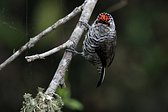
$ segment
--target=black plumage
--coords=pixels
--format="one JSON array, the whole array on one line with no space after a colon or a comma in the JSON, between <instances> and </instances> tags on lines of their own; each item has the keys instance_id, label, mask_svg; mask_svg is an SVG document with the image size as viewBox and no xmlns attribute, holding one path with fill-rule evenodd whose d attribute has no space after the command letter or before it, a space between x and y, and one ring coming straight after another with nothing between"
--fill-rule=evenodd
<instances>
[{"instance_id":1,"label":"black plumage","mask_svg":"<svg viewBox=\"0 0 168 112\"><path fill-rule=\"evenodd\" d=\"M88 31L85 37L83 44L83 55L86 59L87 60L97 67L98 72L100 76L97 86L98 87L100 86L104 79L105 75L105 69L110 66L113 60L115 54L116 44L116 39L117 41L115 26L114 21L111 15L107 13L100 13L97 18L92 25L93 26L90 26Z\"/></svg>"}]
</instances>

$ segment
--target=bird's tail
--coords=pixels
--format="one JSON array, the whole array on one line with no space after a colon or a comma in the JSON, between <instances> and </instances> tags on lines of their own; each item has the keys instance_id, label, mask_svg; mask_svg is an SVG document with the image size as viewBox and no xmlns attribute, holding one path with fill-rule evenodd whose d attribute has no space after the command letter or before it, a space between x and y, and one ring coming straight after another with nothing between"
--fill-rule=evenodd
<instances>
[{"instance_id":1,"label":"bird's tail","mask_svg":"<svg viewBox=\"0 0 168 112\"><path fill-rule=\"evenodd\" d=\"M102 83L104 79L105 75L105 67L101 67L100 72L99 71L100 76L99 80L97 84L97 87L99 87Z\"/></svg>"}]
</instances>

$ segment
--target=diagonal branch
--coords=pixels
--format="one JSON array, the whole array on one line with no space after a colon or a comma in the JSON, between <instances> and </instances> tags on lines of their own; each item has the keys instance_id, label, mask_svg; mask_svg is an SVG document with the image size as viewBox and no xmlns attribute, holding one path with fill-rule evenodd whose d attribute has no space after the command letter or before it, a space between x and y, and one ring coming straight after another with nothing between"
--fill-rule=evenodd
<instances>
[{"instance_id":1,"label":"diagonal branch","mask_svg":"<svg viewBox=\"0 0 168 112\"><path fill-rule=\"evenodd\" d=\"M59 85L60 84L62 84L63 79L64 81L64 77L66 70L67 70L69 65L72 58L72 53L70 52L65 51L65 52L62 59L59 64L59 65L51 82L50 83L50 84L45 93L46 94L48 94L52 96ZM98 0L85 0L86 2L86 4L84 5L82 13L79 20L80 21L87 23L88 23L88 21ZM84 27L81 27L79 23L78 23L75 28L71 35L70 39L69 40L73 41L74 45L73 45L75 48L78 43L80 39L82 34L84 31Z\"/></svg>"},{"instance_id":2,"label":"diagonal branch","mask_svg":"<svg viewBox=\"0 0 168 112\"><path fill-rule=\"evenodd\" d=\"M60 19L52 25L34 37L32 39L31 37L29 41L18 50L6 60L1 64L0 65L0 70L1 70L6 66L13 61L21 54L26 50L31 48L32 47L42 38L50 32L57 28L59 26L65 23L69 20L73 18L75 16L80 12L81 12L83 5L84 7L85 2L80 6L75 8L71 13L64 17L65 18Z\"/></svg>"}]
</instances>

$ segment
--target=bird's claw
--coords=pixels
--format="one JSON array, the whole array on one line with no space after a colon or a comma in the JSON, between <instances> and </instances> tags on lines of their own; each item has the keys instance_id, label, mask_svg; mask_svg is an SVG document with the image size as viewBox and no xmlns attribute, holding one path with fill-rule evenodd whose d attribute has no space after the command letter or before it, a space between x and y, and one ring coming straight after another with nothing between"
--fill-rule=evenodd
<instances>
[{"instance_id":1,"label":"bird's claw","mask_svg":"<svg viewBox=\"0 0 168 112\"><path fill-rule=\"evenodd\" d=\"M81 55L84 53L76 51L74 48L67 48L66 51L76 54Z\"/></svg>"},{"instance_id":2,"label":"bird's claw","mask_svg":"<svg viewBox=\"0 0 168 112\"><path fill-rule=\"evenodd\" d=\"M83 26L87 29L86 30L90 29L91 26L87 23L82 21L79 21L79 25L82 26Z\"/></svg>"}]
</instances>

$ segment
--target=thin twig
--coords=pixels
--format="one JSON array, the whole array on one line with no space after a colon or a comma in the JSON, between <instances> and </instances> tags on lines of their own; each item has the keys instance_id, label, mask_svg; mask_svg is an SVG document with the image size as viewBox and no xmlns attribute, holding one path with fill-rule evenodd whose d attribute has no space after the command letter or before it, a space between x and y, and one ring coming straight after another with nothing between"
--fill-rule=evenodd
<instances>
[{"instance_id":1,"label":"thin twig","mask_svg":"<svg viewBox=\"0 0 168 112\"><path fill-rule=\"evenodd\" d=\"M65 51L65 52L62 59L61 60L58 67L52 80L50 84L45 93L46 94L48 94L52 96L59 85L60 84L61 84L64 79L64 77L65 73L68 68L70 62L72 58L72 53L70 52ZM86 4L84 5L82 13L80 17L79 21L84 21L82 22L88 23L88 21L90 17L97 2L97 0L85 0L86 2ZM72 40L75 44L74 45L75 48L80 39L82 34L84 31L84 27L81 27L80 24L77 24L74 30L71 35L70 39L68 40Z\"/></svg>"},{"instance_id":2,"label":"thin twig","mask_svg":"<svg viewBox=\"0 0 168 112\"><path fill-rule=\"evenodd\" d=\"M37 59L43 59L48 56L53 54L63 49L68 48L71 46L72 46L73 42L69 40L68 41L59 46L52 49L48 51L41 54L37 54L30 56L26 56L25 59L29 62L33 61Z\"/></svg>"},{"instance_id":3,"label":"thin twig","mask_svg":"<svg viewBox=\"0 0 168 112\"><path fill-rule=\"evenodd\" d=\"M64 17L65 18L60 19L52 25L34 37L32 39L31 37L29 41L18 50L6 60L1 64L0 65L0 70L1 70L7 65L13 61L21 54L26 50L31 48L32 47L43 37L47 34L55 29L59 26L65 23L69 20L73 18L75 16L80 12L81 12L82 8L83 7L85 3L84 3L80 6L75 8L71 13Z\"/></svg>"}]
</instances>

